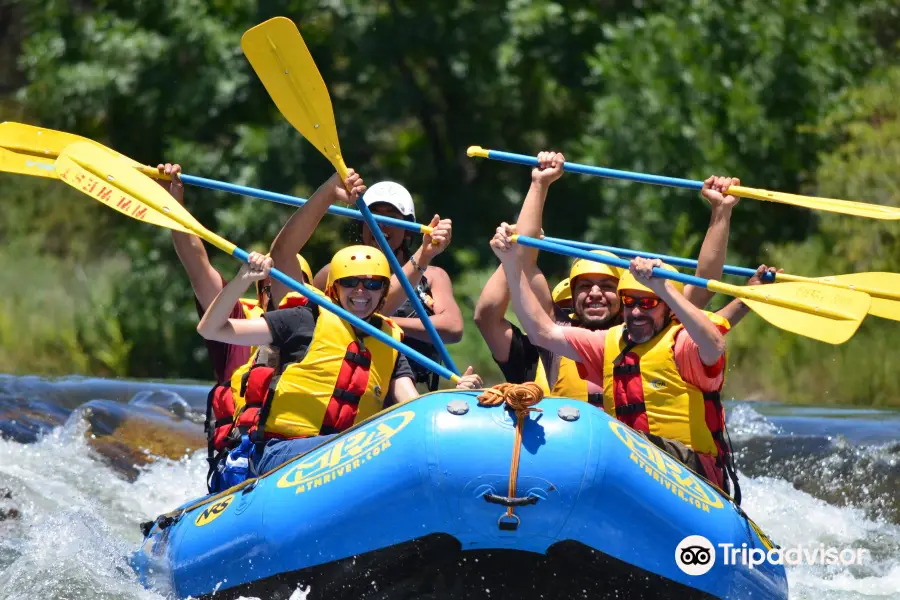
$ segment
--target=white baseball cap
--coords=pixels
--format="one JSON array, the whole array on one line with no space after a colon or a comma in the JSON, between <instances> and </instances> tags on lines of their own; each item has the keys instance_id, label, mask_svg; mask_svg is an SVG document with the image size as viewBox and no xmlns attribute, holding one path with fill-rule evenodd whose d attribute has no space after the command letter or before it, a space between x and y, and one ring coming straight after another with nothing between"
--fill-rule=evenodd
<instances>
[{"instance_id":1,"label":"white baseball cap","mask_svg":"<svg viewBox=\"0 0 900 600\"><path fill-rule=\"evenodd\" d=\"M370 207L377 203L385 203L395 207L403 216L405 220L416 221L413 199L407 189L401 185L397 183L389 181L382 181L371 186L364 194L363 199L367 206Z\"/></svg>"}]
</instances>

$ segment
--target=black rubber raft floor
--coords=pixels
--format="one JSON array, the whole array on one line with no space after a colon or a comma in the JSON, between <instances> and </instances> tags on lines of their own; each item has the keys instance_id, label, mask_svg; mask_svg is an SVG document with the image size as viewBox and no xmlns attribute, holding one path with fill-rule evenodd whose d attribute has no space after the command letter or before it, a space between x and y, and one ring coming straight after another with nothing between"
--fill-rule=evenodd
<instances>
[{"instance_id":1,"label":"black rubber raft floor","mask_svg":"<svg viewBox=\"0 0 900 600\"><path fill-rule=\"evenodd\" d=\"M288 573L221 592L206 598L231 599L239 596L256 597L268 600L287 600L298 587L311 587L307 600L420 600L465 599L492 600L609 599L648 598L706 599L714 597L655 574L641 570L575 542L557 543L544 555L515 551L471 551L463 553L457 539L447 535L433 535L371 553L296 572Z\"/></svg>"}]
</instances>

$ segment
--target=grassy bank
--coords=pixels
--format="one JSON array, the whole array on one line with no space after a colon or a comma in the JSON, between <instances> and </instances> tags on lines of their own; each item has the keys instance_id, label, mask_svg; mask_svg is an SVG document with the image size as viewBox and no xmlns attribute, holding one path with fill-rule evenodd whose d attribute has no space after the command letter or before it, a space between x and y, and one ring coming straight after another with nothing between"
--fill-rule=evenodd
<instances>
[{"instance_id":1,"label":"grassy bank","mask_svg":"<svg viewBox=\"0 0 900 600\"><path fill-rule=\"evenodd\" d=\"M9 245L0 250L0 289L4 290L3 309L0 313L0 363L4 372L19 374L35 373L52 375L83 374L118 376L127 375L127 358L134 342L124 339L118 320L111 308L115 280L128 275L128 261L122 258L105 258L85 264L46 255L37 255L24 245Z\"/></svg>"}]
</instances>

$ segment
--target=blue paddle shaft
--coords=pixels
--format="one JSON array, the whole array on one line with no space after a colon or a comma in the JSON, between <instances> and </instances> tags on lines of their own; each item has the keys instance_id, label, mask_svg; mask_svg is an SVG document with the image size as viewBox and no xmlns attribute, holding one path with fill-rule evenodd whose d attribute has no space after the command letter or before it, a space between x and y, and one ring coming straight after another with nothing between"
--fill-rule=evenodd
<instances>
[{"instance_id":1,"label":"blue paddle shaft","mask_svg":"<svg viewBox=\"0 0 900 600\"><path fill-rule=\"evenodd\" d=\"M380 228L376 225L373 214L361 196L356 203L358 209L376 241L389 262L391 268L407 295L429 336L433 345L437 348L442 360L456 375L460 374L437 331L434 327L421 300L403 271L403 269Z\"/></svg>"},{"instance_id":2,"label":"blue paddle shaft","mask_svg":"<svg viewBox=\"0 0 900 600\"><path fill-rule=\"evenodd\" d=\"M304 296L310 302L334 314L370 336L398 351L419 364L445 378L452 381L454 376L448 369L404 344L395 340L374 326L350 313L338 305L329 301L306 286L298 282L277 269L271 268L270 276ZM244 262L249 262L249 253L239 248L235 248L232 255Z\"/></svg>"},{"instance_id":3,"label":"blue paddle shaft","mask_svg":"<svg viewBox=\"0 0 900 600\"><path fill-rule=\"evenodd\" d=\"M180 179L185 183L199 187L253 197L292 206L302 206L309 200L301 198L234 184L190 175L182 174ZM390 217L374 215L375 221L382 224L397 227L417 233L421 233L421 226L416 223ZM330 214L348 217L362 221L363 217L359 211L332 205L327 209Z\"/></svg>"},{"instance_id":4,"label":"blue paddle shaft","mask_svg":"<svg viewBox=\"0 0 900 600\"><path fill-rule=\"evenodd\" d=\"M521 245L539 249L576 258L581 258L596 262L627 269L630 267L630 262L622 259L599 255L581 249L566 245L558 244L525 236L517 236L516 241ZM693 276L654 267L652 271L653 276L699 287L707 288L709 280Z\"/></svg>"},{"instance_id":5,"label":"blue paddle shaft","mask_svg":"<svg viewBox=\"0 0 900 600\"><path fill-rule=\"evenodd\" d=\"M583 174L672 187L701 190L703 185L702 181L653 175L636 172L626 171L593 166L576 163L564 162L564 171ZM488 150L488 158L506 162L520 164L535 167L539 164L536 157L500 151Z\"/></svg>"},{"instance_id":6,"label":"blue paddle shaft","mask_svg":"<svg viewBox=\"0 0 900 600\"><path fill-rule=\"evenodd\" d=\"M544 241L573 247L586 250L603 250L620 256L635 257L658 258L673 266L696 269L698 264L696 260L677 257L666 255L602 245L568 240L560 238L545 237ZM739 276L750 278L756 273L756 269L728 265L724 265L723 273L730 275ZM772 273L766 273L762 279L769 281L777 279Z\"/></svg>"}]
</instances>

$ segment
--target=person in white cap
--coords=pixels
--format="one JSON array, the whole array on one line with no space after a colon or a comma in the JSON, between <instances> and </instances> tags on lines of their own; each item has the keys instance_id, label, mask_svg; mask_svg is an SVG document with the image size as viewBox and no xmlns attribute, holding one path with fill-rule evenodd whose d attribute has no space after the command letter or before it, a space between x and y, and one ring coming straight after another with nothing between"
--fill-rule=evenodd
<instances>
[{"instance_id":1,"label":"person in white cap","mask_svg":"<svg viewBox=\"0 0 900 600\"><path fill-rule=\"evenodd\" d=\"M453 296L452 282L446 272L430 263L450 244L452 233L452 221L435 215L429 224L433 232L423 235L423 243L415 252L411 251L412 233L400 228L388 226L380 227L387 241L430 315L434 326L443 341L448 344L457 343L462 339L463 323L462 314ZM270 253L276 265L287 264L287 259L306 243L331 204L338 202L354 204L336 173L290 218L274 241ZM412 307L396 277L392 276L390 290L381 309L404 331L405 343L439 363L440 355L431 343L427 332ZM384 181L375 184L366 190L363 199L374 214L416 222L413 200L409 192L399 183ZM437 389L439 381L437 376L415 363L416 383L425 383L429 390ZM359 221L358 237L365 245L378 246L367 225ZM313 285L322 290L327 284L330 266L327 265L314 276ZM287 289L273 284L273 295L286 293ZM352 175L356 172L351 168L348 173Z\"/></svg>"}]
</instances>

